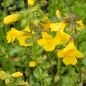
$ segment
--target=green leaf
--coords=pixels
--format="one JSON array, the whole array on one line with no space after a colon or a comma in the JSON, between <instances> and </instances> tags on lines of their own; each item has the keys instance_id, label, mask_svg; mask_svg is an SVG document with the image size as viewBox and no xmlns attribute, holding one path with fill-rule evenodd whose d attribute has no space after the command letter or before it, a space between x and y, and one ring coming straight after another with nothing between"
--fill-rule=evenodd
<instances>
[{"instance_id":1,"label":"green leaf","mask_svg":"<svg viewBox=\"0 0 86 86\"><path fill-rule=\"evenodd\" d=\"M82 62L84 65L85 67L86 65L86 59L83 59Z\"/></svg>"},{"instance_id":2,"label":"green leaf","mask_svg":"<svg viewBox=\"0 0 86 86\"><path fill-rule=\"evenodd\" d=\"M0 46L0 51L3 55L5 52L5 47L4 46Z\"/></svg>"},{"instance_id":3,"label":"green leaf","mask_svg":"<svg viewBox=\"0 0 86 86\"><path fill-rule=\"evenodd\" d=\"M29 78L29 82L30 86L40 86L38 81L35 77L31 76Z\"/></svg>"},{"instance_id":4,"label":"green leaf","mask_svg":"<svg viewBox=\"0 0 86 86\"><path fill-rule=\"evenodd\" d=\"M44 80L45 86L48 85L50 86L52 78L50 77L46 77Z\"/></svg>"},{"instance_id":5,"label":"green leaf","mask_svg":"<svg viewBox=\"0 0 86 86\"><path fill-rule=\"evenodd\" d=\"M34 76L38 79L40 80L43 72L43 70L38 66L34 71Z\"/></svg>"}]
</instances>

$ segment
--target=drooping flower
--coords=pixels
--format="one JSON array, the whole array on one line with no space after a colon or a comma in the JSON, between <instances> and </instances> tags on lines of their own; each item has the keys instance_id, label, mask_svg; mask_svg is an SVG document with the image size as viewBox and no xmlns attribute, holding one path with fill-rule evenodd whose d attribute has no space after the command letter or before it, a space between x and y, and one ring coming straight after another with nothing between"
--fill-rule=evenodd
<instances>
[{"instance_id":1,"label":"drooping flower","mask_svg":"<svg viewBox=\"0 0 86 86\"><path fill-rule=\"evenodd\" d=\"M63 31L66 26L66 23L65 22L62 22L58 23L51 23L49 27L52 29L49 31L60 31L58 30Z\"/></svg>"},{"instance_id":2,"label":"drooping flower","mask_svg":"<svg viewBox=\"0 0 86 86\"><path fill-rule=\"evenodd\" d=\"M41 46L43 46L43 48L47 51L53 51L54 50L56 45L58 44L58 40L57 40L50 35L46 32L42 32L42 39L40 39L36 42Z\"/></svg>"},{"instance_id":3,"label":"drooping flower","mask_svg":"<svg viewBox=\"0 0 86 86\"><path fill-rule=\"evenodd\" d=\"M15 28L11 28L11 31L7 32L7 39L8 43L10 43L14 41L21 33L22 35L21 31L16 30Z\"/></svg>"},{"instance_id":4,"label":"drooping flower","mask_svg":"<svg viewBox=\"0 0 86 86\"><path fill-rule=\"evenodd\" d=\"M11 75L16 78L23 76L24 75L20 72L16 72Z\"/></svg>"},{"instance_id":5,"label":"drooping flower","mask_svg":"<svg viewBox=\"0 0 86 86\"><path fill-rule=\"evenodd\" d=\"M15 22L19 20L19 15L17 14L11 14L13 15L9 15L4 18L3 23L5 24L9 24L13 22Z\"/></svg>"},{"instance_id":6,"label":"drooping flower","mask_svg":"<svg viewBox=\"0 0 86 86\"><path fill-rule=\"evenodd\" d=\"M56 10L56 14L57 18L61 18L61 15L59 10Z\"/></svg>"},{"instance_id":7,"label":"drooping flower","mask_svg":"<svg viewBox=\"0 0 86 86\"><path fill-rule=\"evenodd\" d=\"M62 31L58 31L55 37L56 41L57 39L59 44L63 44L68 42L71 36L66 33Z\"/></svg>"},{"instance_id":8,"label":"drooping flower","mask_svg":"<svg viewBox=\"0 0 86 86\"><path fill-rule=\"evenodd\" d=\"M48 32L49 30L50 21L48 17L44 16L45 20L46 18L46 23L44 24L45 23L40 23L40 27L44 29L46 29L44 30Z\"/></svg>"},{"instance_id":9,"label":"drooping flower","mask_svg":"<svg viewBox=\"0 0 86 86\"><path fill-rule=\"evenodd\" d=\"M80 26L76 28L77 30L81 31L84 27L84 25L81 19L78 21L75 22L80 25Z\"/></svg>"},{"instance_id":10,"label":"drooping flower","mask_svg":"<svg viewBox=\"0 0 86 86\"><path fill-rule=\"evenodd\" d=\"M33 6L35 1L33 0L28 0L28 5L29 5Z\"/></svg>"},{"instance_id":11,"label":"drooping flower","mask_svg":"<svg viewBox=\"0 0 86 86\"><path fill-rule=\"evenodd\" d=\"M29 67L35 67L36 65L36 63L34 62L29 62Z\"/></svg>"},{"instance_id":12,"label":"drooping flower","mask_svg":"<svg viewBox=\"0 0 86 86\"><path fill-rule=\"evenodd\" d=\"M76 57L79 58L83 57L83 54L79 51L77 50L74 44L74 41L70 41L67 46L63 49L59 50L57 53L58 58L63 58L63 60L64 64L69 65L71 64L74 65L78 62L77 61Z\"/></svg>"}]
</instances>

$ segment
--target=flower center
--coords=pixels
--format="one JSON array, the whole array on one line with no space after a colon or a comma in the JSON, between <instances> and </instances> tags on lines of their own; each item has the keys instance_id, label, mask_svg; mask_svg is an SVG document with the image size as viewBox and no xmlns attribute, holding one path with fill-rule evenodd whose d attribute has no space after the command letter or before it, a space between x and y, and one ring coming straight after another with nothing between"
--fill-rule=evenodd
<instances>
[{"instance_id":1,"label":"flower center","mask_svg":"<svg viewBox=\"0 0 86 86\"><path fill-rule=\"evenodd\" d=\"M47 37L46 39L45 37L45 43L50 44L52 42L52 38L51 37Z\"/></svg>"},{"instance_id":2,"label":"flower center","mask_svg":"<svg viewBox=\"0 0 86 86\"><path fill-rule=\"evenodd\" d=\"M75 53L73 49L71 49L65 52L65 56L70 57L76 56L75 55Z\"/></svg>"}]
</instances>

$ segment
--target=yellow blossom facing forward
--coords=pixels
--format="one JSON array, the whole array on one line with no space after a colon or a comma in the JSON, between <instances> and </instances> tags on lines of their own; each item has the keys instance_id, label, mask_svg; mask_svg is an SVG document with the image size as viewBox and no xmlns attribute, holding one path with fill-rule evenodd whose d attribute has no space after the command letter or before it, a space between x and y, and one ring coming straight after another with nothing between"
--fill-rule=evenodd
<instances>
[{"instance_id":1,"label":"yellow blossom facing forward","mask_svg":"<svg viewBox=\"0 0 86 86\"><path fill-rule=\"evenodd\" d=\"M9 15L4 18L3 23L5 24L9 24L13 22L15 22L19 20L19 15L17 14L11 14L13 15Z\"/></svg>"},{"instance_id":2,"label":"yellow blossom facing forward","mask_svg":"<svg viewBox=\"0 0 86 86\"><path fill-rule=\"evenodd\" d=\"M35 67L36 65L36 63L34 62L29 62L29 67Z\"/></svg>"},{"instance_id":3,"label":"yellow blossom facing forward","mask_svg":"<svg viewBox=\"0 0 86 86\"><path fill-rule=\"evenodd\" d=\"M63 31L66 26L66 23L62 22L58 23L51 23L49 27L52 29L49 31L60 31L58 30Z\"/></svg>"},{"instance_id":4,"label":"yellow blossom facing forward","mask_svg":"<svg viewBox=\"0 0 86 86\"><path fill-rule=\"evenodd\" d=\"M29 5L33 6L35 1L36 0L28 0L28 5Z\"/></svg>"},{"instance_id":5,"label":"yellow blossom facing forward","mask_svg":"<svg viewBox=\"0 0 86 86\"><path fill-rule=\"evenodd\" d=\"M58 44L58 40L57 40L50 35L46 32L42 32L42 39L40 39L36 42L41 46L43 46L43 48L47 51L53 51L54 50L56 45Z\"/></svg>"},{"instance_id":6,"label":"yellow blossom facing forward","mask_svg":"<svg viewBox=\"0 0 86 86\"><path fill-rule=\"evenodd\" d=\"M20 72L16 72L11 75L16 78L23 76L24 75Z\"/></svg>"},{"instance_id":7,"label":"yellow blossom facing forward","mask_svg":"<svg viewBox=\"0 0 86 86\"><path fill-rule=\"evenodd\" d=\"M59 10L56 10L56 14L57 18L61 18L61 15Z\"/></svg>"},{"instance_id":8,"label":"yellow blossom facing forward","mask_svg":"<svg viewBox=\"0 0 86 86\"><path fill-rule=\"evenodd\" d=\"M80 26L76 28L76 29L80 31L84 28L84 24L83 24L82 20L77 21L75 22L80 25Z\"/></svg>"},{"instance_id":9,"label":"yellow blossom facing forward","mask_svg":"<svg viewBox=\"0 0 86 86\"><path fill-rule=\"evenodd\" d=\"M11 31L7 32L7 39L8 43L10 43L14 41L18 36L22 34L21 31L16 30L15 28L11 28Z\"/></svg>"},{"instance_id":10,"label":"yellow blossom facing forward","mask_svg":"<svg viewBox=\"0 0 86 86\"><path fill-rule=\"evenodd\" d=\"M83 57L83 54L79 51L77 50L75 46L73 41L70 41L67 46L63 49L59 50L57 53L58 58L63 58L63 60L64 64L69 65L71 64L74 65L78 62L77 61L76 57L79 58Z\"/></svg>"},{"instance_id":11,"label":"yellow blossom facing forward","mask_svg":"<svg viewBox=\"0 0 86 86\"><path fill-rule=\"evenodd\" d=\"M57 39L59 44L63 44L68 42L71 36L66 33L62 31L58 31L55 37L56 41Z\"/></svg>"}]
</instances>

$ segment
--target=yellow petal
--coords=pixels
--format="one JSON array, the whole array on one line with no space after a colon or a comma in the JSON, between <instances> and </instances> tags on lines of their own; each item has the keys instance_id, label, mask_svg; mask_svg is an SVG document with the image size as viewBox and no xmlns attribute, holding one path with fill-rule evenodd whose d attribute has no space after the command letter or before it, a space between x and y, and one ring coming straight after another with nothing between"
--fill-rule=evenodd
<instances>
[{"instance_id":1,"label":"yellow petal","mask_svg":"<svg viewBox=\"0 0 86 86\"><path fill-rule=\"evenodd\" d=\"M44 38L53 37L50 35L46 32L42 32L42 38Z\"/></svg>"},{"instance_id":2,"label":"yellow petal","mask_svg":"<svg viewBox=\"0 0 86 86\"><path fill-rule=\"evenodd\" d=\"M20 45L26 47L33 45L31 43L27 43L25 42L27 38L31 38L28 36L20 36L16 39L18 39Z\"/></svg>"},{"instance_id":3,"label":"yellow petal","mask_svg":"<svg viewBox=\"0 0 86 86\"><path fill-rule=\"evenodd\" d=\"M41 46L43 46L44 42L44 40L42 39L40 39L36 42Z\"/></svg>"},{"instance_id":4,"label":"yellow petal","mask_svg":"<svg viewBox=\"0 0 86 86\"><path fill-rule=\"evenodd\" d=\"M51 23L49 27L52 29L49 31L60 31L58 30L63 31L66 26L66 23L62 22L58 23Z\"/></svg>"},{"instance_id":5,"label":"yellow petal","mask_svg":"<svg viewBox=\"0 0 86 86\"><path fill-rule=\"evenodd\" d=\"M81 19L78 21L75 22L80 25L80 26L76 28L77 30L81 31L84 27L84 25Z\"/></svg>"},{"instance_id":6,"label":"yellow petal","mask_svg":"<svg viewBox=\"0 0 86 86\"><path fill-rule=\"evenodd\" d=\"M71 36L66 33L62 31L58 31L55 37L59 42L59 44L63 44L68 42L70 37Z\"/></svg>"},{"instance_id":7,"label":"yellow petal","mask_svg":"<svg viewBox=\"0 0 86 86\"><path fill-rule=\"evenodd\" d=\"M56 14L57 18L61 18L61 15L59 10L56 10Z\"/></svg>"},{"instance_id":8,"label":"yellow petal","mask_svg":"<svg viewBox=\"0 0 86 86\"><path fill-rule=\"evenodd\" d=\"M9 15L4 18L3 23L6 24L10 24L10 23L18 21L19 17L19 15L17 14L11 14L13 15Z\"/></svg>"},{"instance_id":9,"label":"yellow petal","mask_svg":"<svg viewBox=\"0 0 86 86\"><path fill-rule=\"evenodd\" d=\"M23 76L24 75L20 72L16 72L11 75L16 78L19 77Z\"/></svg>"},{"instance_id":10,"label":"yellow petal","mask_svg":"<svg viewBox=\"0 0 86 86\"><path fill-rule=\"evenodd\" d=\"M64 57L63 60L64 64L69 65L71 64L74 65L78 62L77 61L76 57Z\"/></svg>"},{"instance_id":11,"label":"yellow petal","mask_svg":"<svg viewBox=\"0 0 86 86\"><path fill-rule=\"evenodd\" d=\"M76 49L74 45L74 41L70 41L64 49L64 52L71 50L75 50Z\"/></svg>"},{"instance_id":12,"label":"yellow petal","mask_svg":"<svg viewBox=\"0 0 86 86\"><path fill-rule=\"evenodd\" d=\"M80 31L84 28L82 27L77 27L76 29Z\"/></svg>"},{"instance_id":13,"label":"yellow petal","mask_svg":"<svg viewBox=\"0 0 86 86\"><path fill-rule=\"evenodd\" d=\"M51 43L52 44L44 44L43 47L46 51L53 51L55 49L55 45Z\"/></svg>"},{"instance_id":14,"label":"yellow petal","mask_svg":"<svg viewBox=\"0 0 86 86\"><path fill-rule=\"evenodd\" d=\"M28 0L28 5L29 5L33 6L35 1L36 0Z\"/></svg>"},{"instance_id":15,"label":"yellow petal","mask_svg":"<svg viewBox=\"0 0 86 86\"><path fill-rule=\"evenodd\" d=\"M30 28L28 27L26 27L24 31L30 32Z\"/></svg>"},{"instance_id":16,"label":"yellow petal","mask_svg":"<svg viewBox=\"0 0 86 86\"><path fill-rule=\"evenodd\" d=\"M63 58L64 57L63 50L64 49L62 49L58 51L57 54L58 58Z\"/></svg>"},{"instance_id":17,"label":"yellow petal","mask_svg":"<svg viewBox=\"0 0 86 86\"><path fill-rule=\"evenodd\" d=\"M18 35L16 35L20 32L14 28L11 28L11 31L7 32L7 38L6 36L8 43L13 42Z\"/></svg>"},{"instance_id":18,"label":"yellow petal","mask_svg":"<svg viewBox=\"0 0 86 86\"><path fill-rule=\"evenodd\" d=\"M34 62L29 62L29 67L35 67L36 65L36 63Z\"/></svg>"},{"instance_id":19,"label":"yellow petal","mask_svg":"<svg viewBox=\"0 0 86 86\"><path fill-rule=\"evenodd\" d=\"M76 57L79 58L83 57L83 53L82 53L76 49L75 54Z\"/></svg>"},{"instance_id":20,"label":"yellow petal","mask_svg":"<svg viewBox=\"0 0 86 86\"><path fill-rule=\"evenodd\" d=\"M45 20L46 18L46 23L44 24L45 23L40 23L40 27L44 29L46 29L44 30L48 32L49 30L50 21L48 17L44 16Z\"/></svg>"}]
</instances>

